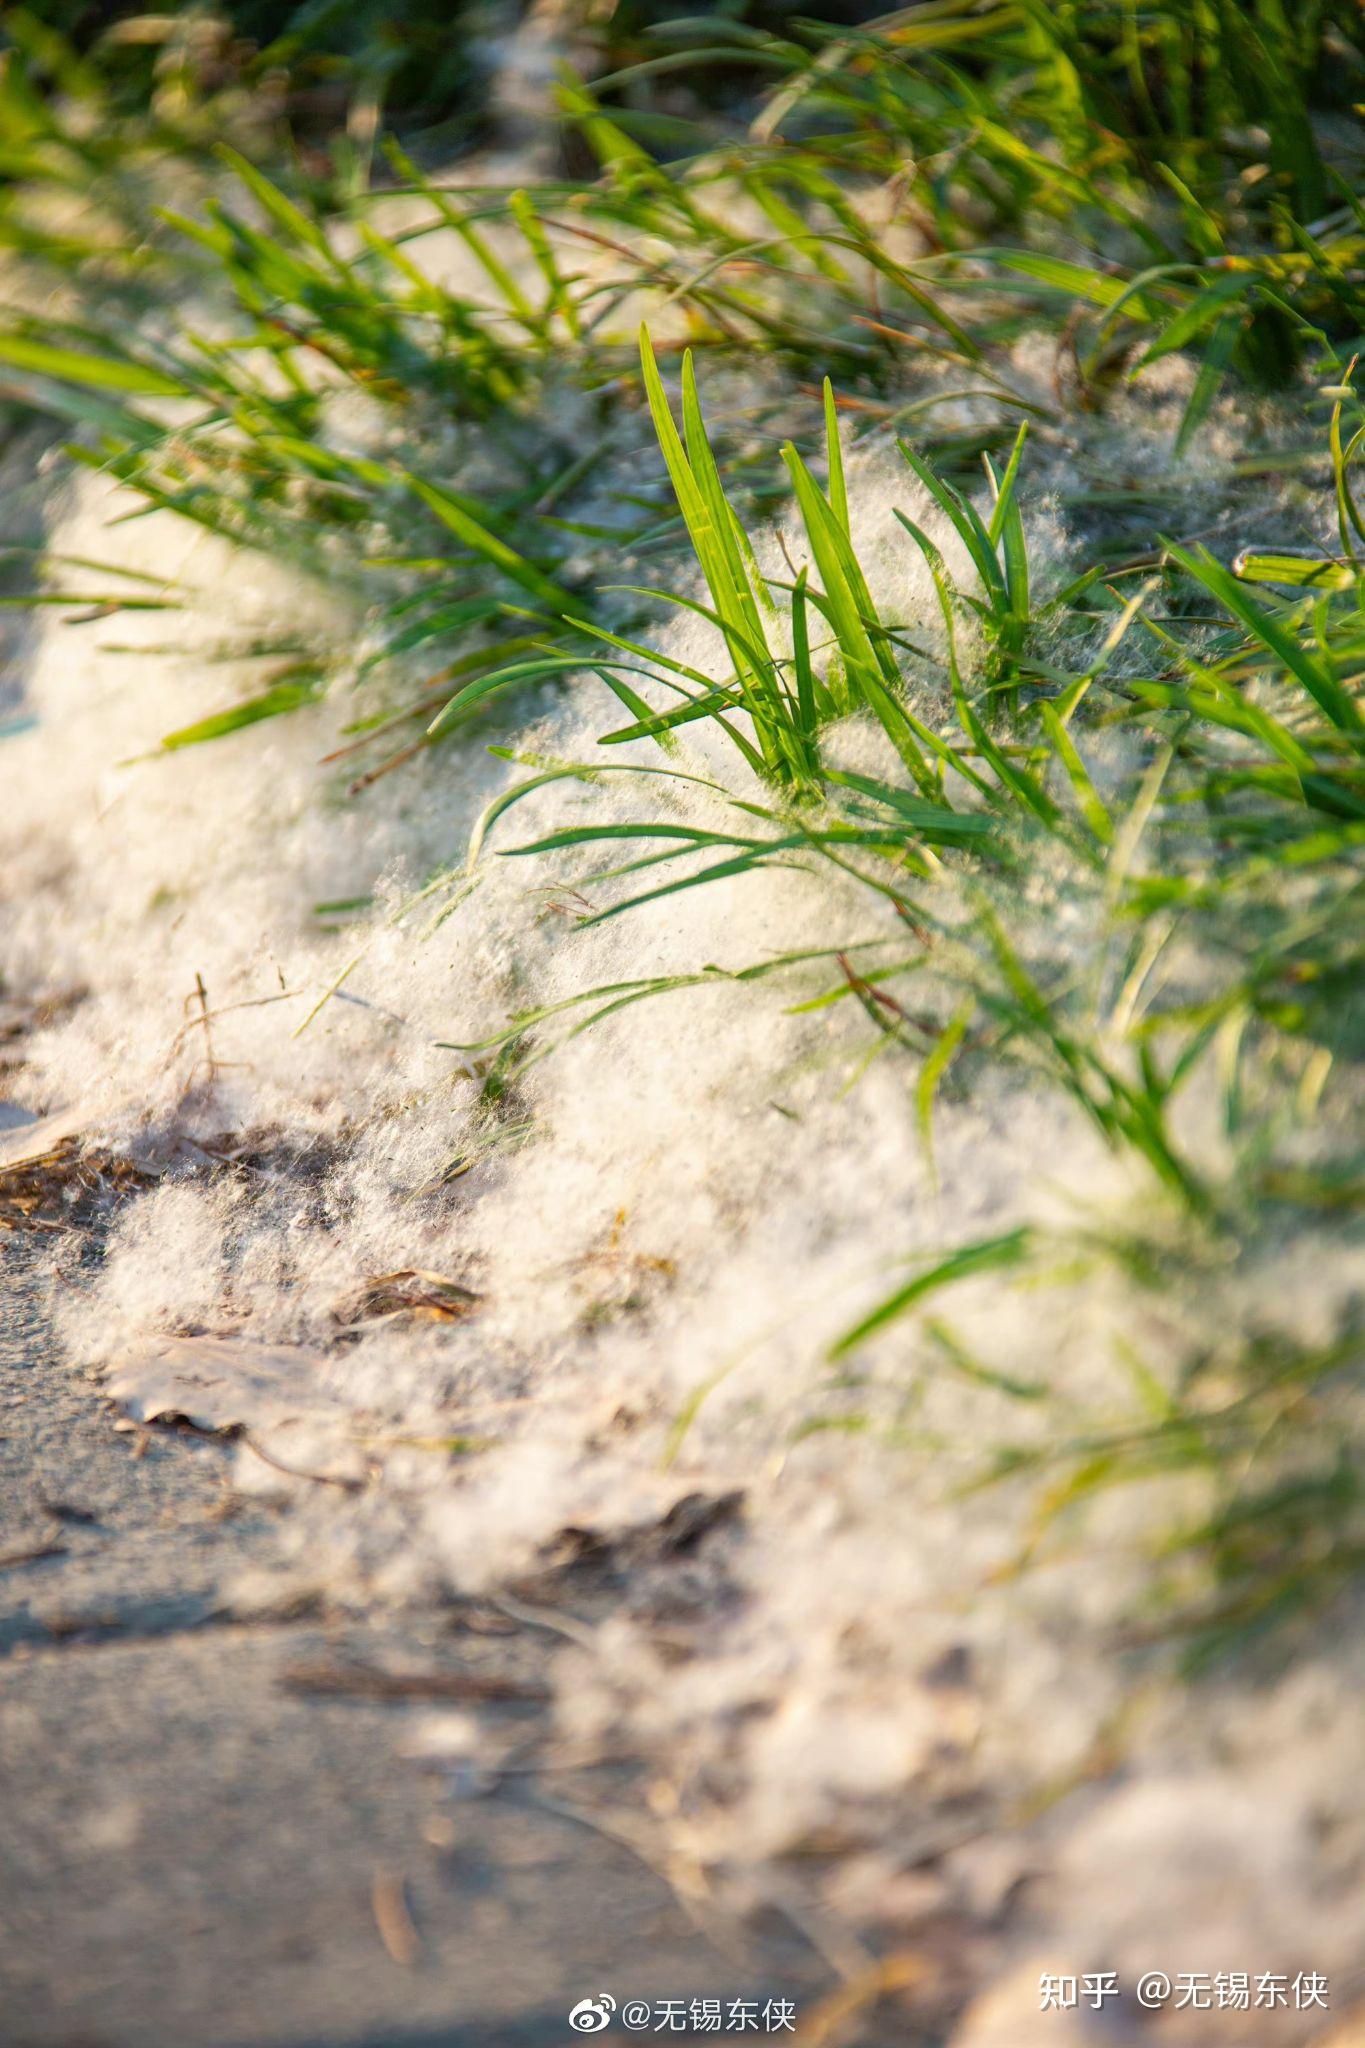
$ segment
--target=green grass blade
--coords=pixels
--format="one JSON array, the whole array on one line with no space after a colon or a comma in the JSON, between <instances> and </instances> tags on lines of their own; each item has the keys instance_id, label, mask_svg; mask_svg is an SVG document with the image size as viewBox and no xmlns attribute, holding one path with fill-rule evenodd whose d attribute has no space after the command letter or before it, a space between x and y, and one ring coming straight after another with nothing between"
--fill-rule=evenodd
<instances>
[{"instance_id":1,"label":"green grass blade","mask_svg":"<svg viewBox=\"0 0 1365 2048\"><path fill-rule=\"evenodd\" d=\"M908 1310L944 1286L985 1273L1007 1270L1024 1263L1035 1241L1031 1229L1021 1226L1011 1231L964 1246L899 1287L831 1346L830 1358L840 1359L905 1314Z\"/></svg>"}]
</instances>

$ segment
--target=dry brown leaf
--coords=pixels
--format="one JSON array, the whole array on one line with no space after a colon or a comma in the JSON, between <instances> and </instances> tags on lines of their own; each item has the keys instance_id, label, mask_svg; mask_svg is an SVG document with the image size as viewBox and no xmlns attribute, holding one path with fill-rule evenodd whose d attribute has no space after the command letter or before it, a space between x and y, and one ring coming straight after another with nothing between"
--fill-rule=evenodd
<instances>
[{"instance_id":1,"label":"dry brown leaf","mask_svg":"<svg viewBox=\"0 0 1365 2048\"><path fill-rule=\"evenodd\" d=\"M322 1354L299 1347L270 1346L245 1338L177 1337L158 1340L125 1353L111 1370L105 1388L111 1399L142 1423L179 1421L210 1434L248 1434L252 1446L281 1471L293 1477L357 1483L369 1476L370 1460L354 1438L352 1411L324 1385Z\"/></svg>"},{"instance_id":2,"label":"dry brown leaf","mask_svg":"<svg viewBox=\"0 0 1365 2048\"><path fill-rule=\"evenodd\" d=\"M340 1302L334 1312L334 1320L345 1327L398 1313L429 1319L447 1321L460 1319L472 1312L480 1298L477 1293L452 1278L424 1269L402 1269L367 1280L357 1291Z\"/></svg>"},{"instance_id":3,"label":"dry brown leaf","mask_svg":"<svg viewBox=\"0 0 1365 2048\"><path fill-rule=\"evenodd\" d=\"M0 1133L0 1175L30 1169L51 1159L60 1149L76 1140L89 1128L91 1117L88 1110L80 1107L69 1107Z\"/></svg>"}]
</instances>

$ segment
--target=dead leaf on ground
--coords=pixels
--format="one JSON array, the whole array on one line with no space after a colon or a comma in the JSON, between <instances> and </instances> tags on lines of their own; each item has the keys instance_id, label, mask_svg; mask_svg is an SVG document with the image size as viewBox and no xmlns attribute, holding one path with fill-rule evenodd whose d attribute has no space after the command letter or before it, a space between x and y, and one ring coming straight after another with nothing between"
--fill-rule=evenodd
<instances>
[{"instance_id":1,"label":"dead leaf on ground","mask_svg":"<svg viewBox=\"0 0 1365 2048\"><path fill-rule=\"evenodd\" d=\"M172 1337L126 1351L111 1370L106 1383L108 1397L139 1422L181 1422L208 1434L244 1435L265 1461L291 1477L355 1484L368 1478L372 1462L354 1438L352 1410L324 1385L322 1354L299 1347L270 1346L244 1338Z\"/></svg>"},{"instance_id":2,"label":"dead leaf on ground","mask_svg":"<svg viewBox=\"0 0 1365 2048\"><path fill-rule=\"evenodd\" d=\"M612 1564L620 1565L656 1563L693 1554L711 1532L740 1520L746 1496L740 1489L718 1494L690 1493L681 1497L660 1517L613 1532L569 1524L559 1531L542 1552L543 1561L553 1569Z\"/></svg>"},{"instance_id":3,"label":"dead leaf on ground","mask_svg":"<svg viewBox=\"0 0 1365 2048\"><path fill-rule=\"evenodd\" d=\"M366 1281L355 1293L343 1299L332 1312L335 1322L345 1328L396 1315L407 1315L426 1320L454 1321L469 1315L478 1304L481 1296L455 1279L424 1269L401 1269Z\"/></svg>"},{"instance_id":4,"label":"dead leaf on ground","mask_svg":"<svg viewBox=\"0 0 1365 2048\"><path fill-rule=\"evenodd\" d=\"M92 1204L146 1184L149 1177L143 1168L105 1148L88 1146L84 1137L94 1120L88 1108L72 1107L0 1131L0 1228L54 1231L72 1222Z\"/></svg>"},{"instance_id":5,"label":"dead leaf on ground","mask_svg":"<svg viewBox=\"0 0 1365 2048\"><path fill-rule=\"evenodd\" d=\"M69 1107L0 1132L0 1175L35 1167L54 1157L64 1147L84 1133L91 1121L88 1110L77 1107Z\"/></svg>"}]
</instances>

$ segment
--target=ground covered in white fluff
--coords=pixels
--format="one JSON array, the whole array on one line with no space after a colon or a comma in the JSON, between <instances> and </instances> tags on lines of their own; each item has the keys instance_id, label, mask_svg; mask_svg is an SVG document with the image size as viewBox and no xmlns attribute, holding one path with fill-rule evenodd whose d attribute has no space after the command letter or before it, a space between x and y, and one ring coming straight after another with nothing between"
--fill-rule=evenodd
<instances>
[{"instance_id":1,"label":"ground covered in white fluff","mask_svg":"<svg viewBox=\"0 0 1365 2048\"><path fill-rule=\"evenodd\" d=\"M241 1454L241 1484L293 1494L298 1584L356 1604L525 1582L572 1528L610 1538L658 1519L684 1494L745 1496L667 1583L641 1569L567 1663L559 1716L574 1742L623 1744L651 1761L661 1852L684 1880L742 1902L783 1899L840 1955L916 1943L916 1929L951 1909L981 1928L990 1988L953 2035L966 2048L1089 2039L1084 2015L1038 2014L1038 1970L1326 1972L1344 1989L1365 1933L1358 1654L1345 1639L1300 1644L1298 1661L1177 1685L1138 1625L1162 1532L1199 1509L1198 1478L1127 1487L1050 1528L1029 1562L1039 1480L973 1485L1003 1448L1103 1431L1130 1409L1134 1355L1168 1385L1191 1355L1237 1329L1330 1340L1357 1277L1330 1239L1174 1293L1150 1292L1103 1261L1068 1273L986 1274L954 1292L937 1351L897 1324L836 1365L829 1348L918 1255L1031 1223L1169 1229L1149 1183L1022 1067L941 1095L927 1157L909 1068L852 1001L803 1007L839 981L830 951L904 939L893 910L851 881L794 864L717 882L586 928L577 915L625 890L597 846L508 858L507 851L589 818L722 824L749 787L720 735L687 727L667 784L618 773L550 781L495 823L472 871L465 850L489 802L545 762L602 763L596 739L622 716L593 676L541 693L352 798L332 754L357 710L342 651L364 660L367 626L340 585L311 583L163 514L117 524L129 505L100 481L53 473L48 517L53 550L154 575L181 608L37 628L21 668L27 729L2 742L0 965L11 995L84 994L28 1042L15 1097L35 1113L75 1109L88 1139L158 1170L117 1215L101 1267L60 1302L73 1357L135 1377L150 1348L178 1333L304 1347L329 1428L344 1411L373 1483L343 1496ZM1231 472L1255 423L1230 415L1181 469L1169 455L1184 371L1172 365L1098 423L1079 414L1040 439L1022 499L1037 578L1059 580L1084 558L1066 490L1094 474L1161 474L1217 539L1254 539L1261 518L1325 534L1332 506ZM892 508L939 532L926 497L874 433L849 470L856 537L884 616L938 645L933 587ZM203 747L157 754L160 736L228 704L260 671L237 650L286 626L332 652L339 678L324 702ZM490 1099L487 1049L512 1015L627 980L713 975L624 1009L549 1050ZM1084 966L1104 944L1096 885L1048 856L1009 903L1021 955ZM1168 2012L1163 2040L1309 2040L1317 2013ZM1182 1097L1180 1135L1191 1158L1217 1158L1213 1086ZM438 1319L394 1307L392 1275L418 1273L468 1311ZM713 654L704 623L660 610L654 644L700 666ZM942 1023L953 1010L930 959L899 995ZM834 748L866 773L886 767L876 735L852 724ZM1110 791L1131 789L1136 767L1116 738L1095 768ZM1043 343L1013 365L1022 389L1052 377ZM806 949L825 957L745 981L734 973ZM619 583L660 577L655 558L609 568ZM608 758L656 768L643 744ZM1161 966L1199 986L1198 959ZM960 1364L987 1357L1008 1387Z\"/></svg>"}]
</instances>

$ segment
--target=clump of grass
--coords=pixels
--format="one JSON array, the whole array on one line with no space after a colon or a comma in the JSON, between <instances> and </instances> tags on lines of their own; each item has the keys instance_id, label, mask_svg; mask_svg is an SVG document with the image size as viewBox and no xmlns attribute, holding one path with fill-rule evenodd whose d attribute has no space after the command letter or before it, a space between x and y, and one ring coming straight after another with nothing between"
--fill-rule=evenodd
<instances>
[{"instance_id":1,"label":"clump of grass","mask_svg":"<svg viewBox=\"0 0 1365 2048\"><path fill-rule=\"evenodd\" d=\"M809 559L783 589L766 582L720 483L689 364L683 371L684 432L678 432L646 339L644 361L652 415L730 666L677 684L686 701L602 738L667 740L698 718L720 724L766 795L735 798L733 828L682 826L671 813L576 824L512 850L535 855L636 842L644 851L577 886L610 889L584 924L775 863L837 867L895 906L914 941L851 956L840 944L758 962L742 979L809 977L821 958L838 976L810 1001L857 1001L874 1033L909 1061L929 1148L935 1095L946 1069L968 1091L1002 1066L1070 1099L1116 1152L1142 1162L1156 1199L1185 1221L1186 1253L1145 1260L1102 1229L1077 1246L1084 1264L1114 1261L1145 1288L1198 1287L1207 1268L1248 1263L1284 1230L1346 1229L1359 1203L1359 1165L1338 1151L1311 1168L1288 1163L1337 1072L1358 1062L1365 743L1357 674L1362 573L1347 452L1362 445L1340 416L1356 399L1341 385L1331 435L1343 551L1333 558L1247 553L1234 573L1201 548L1167 543L1160 573L1126 601L1084 572L1052 600L1048 662L1033 651L1020 436L1002 477L987 464L983 510L908 447L906 461L976 571L975 590L954 588L935 542L903 513L908 542L927 560L944 619L937 728L911 713L894 632L879 619L853 551L832 405L823 489L794 450L786 450ZM1205 1649L1331 1595L1358 1567L1359 1442L1319 1419L1352 1416L1360 1343L1351 1330L1309 1352L1248 1331L1226 1373L1192 1362L1158 1420L1055 1443L1045 1457L1071 1476L1049 1490L1049 1518L1116 1484L1196 1466L1213 1478L1217 1505L1171 1547L1170 1590L1213 1576L1185 1618ZM962 1281L1039 1262L1075 1266L1025 1228L946 1249L869 1309L836 1349L849 1355L906 1319L941 1347L940 1297ZM610 985L518 1016L480 1047L514 1069L620 1008L704 982L713 970ZM1091 911L1084 967L1040 944L1026 888L1040 867L1063 874ZM821 733L853 711L877 720L901 754L903 781L825 768ZM1215 1086L1226 1148L1217 1170L1185 1137L1184 1098ZM1103 796L1090 760L1124 739L1128 781ZM910 1009L896 992L903 976L926 977L926 950L938 1004ZM970 669L958 649L966 617L983 631ZM541 773L499 800L498 817L547 779ZM1293 1484L1282 1479L1272 1446L1303 1460ZM1182 952L1205 963L1197 992L1177 966ZM1255 1441L1258 1471L1250 1479L1237 1462Z\"/></svg>"},{"instance_id":2,"label":"clump of grass","mask_svg":"<svg viewBox=\"0 0 1365 2048\"><path fill-rule=\"evenodd\" d=\"M63 282L63 302L5 319L0 356L15 395L72 431L71 455L168 512L356 587L375 625L353 744L390 746L356 785L497 715L528 685L590 673L619 701L601 745L654 742L660 759L544 764L494 801L460 867L423 895L464 894L491 835L524 796L557 778L633 777L641 815L588 817L512 851L539 856L606 848L585 923L776 864L837 875L895 918L894 937L778 951L739 978L796 984L799 1001L857 1006L873 1048L901 1061L931 1160L937 1098L1007 1071L1073 1106L1140 1174L1185 1251L1140 1259L1116 1225L1069 1249L1160 1289L1253 1261L1278 1232L1353 1227L1360 1165L1323 1137L1322 1105L1358 1075L1365 722L1360 708L1365 529L1353 479L1365 442L1350 360L1364 324L1359 150L1331 116L1361 88L1360 16L1338 0L1294 18L1277 4L1000 6L945 2L854 30L681 29L599 86L565 80L562 106L596 160L593 177L501 193L461 190L391 138L373 159L414 224L384 233L367 157L312 175L232 149L233 122L198 101L174 123L154 109L128 151L71 109L114 89L20 23L1 83L6 245ZM1218 1641L1340 1587L1361 1559L1351 1331L1310 1347L1244 1330L1169 1387L1134 1369L1145 1413L1010 1460L1011 1472L1059 1464L1039 1527L1116 1483L1183 1464L1212 1476L1215 1506L1170 1542L1171 1581ZM1191 366L1173 454L1195 449L1221 391L1271 389L1332 407L1321 458L1337 545L1303 553L1259 535L1231 565L1180 531L1094 551L1045 596L1027 542L1031 445L1176 356ZM783 579L765 573L733 452L703 417L697 360L779 364L801 400L765 496L792 504L803 558ZM1025 1226L940 1249L883 1293L837 1346L842 1358L892 1333L953 1369L1009 1377L1001 1361L970 1360L945 1320L959 1283L1011 1280L1059 1251ZM903 428L905 550L933 591L933 632L885 614L855 542L839 413L829 373L870 418ZM670 492L619 493L605 529L582 504L595 461L551 431L562 394L644 404ZM629 978L521 1012L479 1046L491 1100L566 1033L716 974ZM711 669L663 654L599 572L626 540L689 551L638 603L700 614L721 651ZM336 681L334 651L299 646L244 700L165 736L171 752L300 708ZM749 128L640 106L654 78L685 78L719 57L777 77ZM647 329L636 385L625 312L640 296L683 351L676 410ZM1084 913L1084 959L1047 943L1030 890L1045 875ZM876 727L895 765L876 776L839 769L828 736L851 718ZM1040 330L1057 343L1056 406L1014 375L1009 348ZM193 203L152 212L143 170L154 156L194 164ZM434 232L458 242L478 282L458 292L432 282L420 246ZM52 226L34 199L100 189L100 231ZM382 423L363 453L330 428L339 393ZM656 799L670 777L717 800L703 827ZM683 749L711 728L735 772L695 775ZM934 408L967 398L990 425L935 435ZM1187 1103L1215 1101L1222 1149L1194 1142ZM30 602L88 603L52 562ZM140 223L131 258L108 235L108 220ZM459 451L497 452L472 483ZM100 606L174 600L100 590ZM901 1000L912 975L935 1001Z\"/></svg>"},{"instance_id":3,"label":"clump of grass","mask_svg":"<svg viewBox=\"0 0 1365 2048\"><path fill-rule=\"evenodd\" d=\"M561 378L609 387L623 367L615 313L640 288L684 313L696 345L722 351L742 344L883 385L905 359L955 364L1004 406L1029 405L991 361L1010 334L1065 321L1086 402L1180 349L1201 352L1180 439L1190 440L1230 370L1281 378L1324 329L1359 330L1352 277L1362 225L1347 190L1309 230L1303 193L1343 175L1322 158L1313 111L1359 40L1347 9L1323 10L1297 31L1267 8L1239 41L1221 9L1172 10L987 11L956 7L805 46L761 31L726 32L728 53L781 75L745 146L722 146L698 119L682 157L660 164L629 105L652 80L717 58L718 48L671 51L598 88L565 84L564 108L602 165L596 183L499 194L464 193L432 178L391 138L376 159L424 214L397 236L380 233L363 179L270 176L229 148L214 165L212 104L173 125L160 116L127 156L196 152L195 211L135 204L100 125L63 114L102 90L100 70L17 23L6 75L18 136L7 217L15 245L69 277L94 249L27 218L24 196L51 184L109 193L156 305L226 286L232 332L211 339L189 305L157 347L129 342L127 320L31 318L0 334L0 355L36 402L78 427L80 455L161 504L248 545L358 570L366 602L385 607L379 634L399 658L485 628L495 642L485 671L528 651L504 604L532 599L542 636L591 606L587 587L566 593L554 567L583 535L563 504L583 470L543 432ZM805 518L821 527L823 603L837 609L847 687L877 696L896 664L884 634L862 620L856 561L832 567L840 527L795 453L787 459ZM503 493L453 489L416 451L449 423L495 424L514 475ZM412 461L360 460L328 435L328 407L338 387L364 396L413 447ZM787 774L808 778L812 702L799 677L767 700L755 734L761 756L783 748ZM420 266L421 240L433 230L460 237L486 287L478 297L434 286ZM926 253L894 253L862 204L873 178L896 191ZM1257 119L1272 124L1271 175L1250 179L1240 136ZM384 590L384 578L453 552L449 575L425 589ZM1020 632L1027 592L1005 592L1000 647ZM886 695L903 758L923 744ZM731 221L736 192L766 225L757 235ZM104 235L99 262L105 290L122 259ZM606 252L624 267L618 279L594 274L586 259ZM453 730L452 716L399 754L402 759ZM1153 155L1158 133L1179 141L1178 163ZM440 687L440 667L410 713L417 720ZM338 211L357 247L340 254ZM988 238L1017 227L1025 238L1003 247ZM1246 63L1247 32L1266 60ZM806 132L816 109L834 125ZM1066 245L1045 224L1065 219Z\"/></svg>"}]
</instances>

